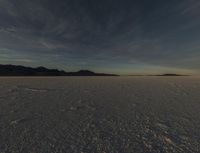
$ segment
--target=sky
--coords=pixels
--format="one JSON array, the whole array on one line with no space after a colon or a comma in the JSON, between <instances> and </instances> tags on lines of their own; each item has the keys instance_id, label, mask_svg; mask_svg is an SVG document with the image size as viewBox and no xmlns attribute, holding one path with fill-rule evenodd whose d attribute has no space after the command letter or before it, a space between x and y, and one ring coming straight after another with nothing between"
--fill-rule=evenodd
<instances>
[{"instance_id":1,"label":"sky","mask_svg":"<svg viewBox=\"0 0 200 153\"><path fill-rule=\"evenodd\" d=\"M192 74L200 74L200 0L0 0L0 64L12 64L30 66L34 67L43 66L50 68L56 68L68 71L75 71L81 69L87 69L99 72L105 72L123 74L150 74L169 73Z\"/></svg>"}]
</instances>

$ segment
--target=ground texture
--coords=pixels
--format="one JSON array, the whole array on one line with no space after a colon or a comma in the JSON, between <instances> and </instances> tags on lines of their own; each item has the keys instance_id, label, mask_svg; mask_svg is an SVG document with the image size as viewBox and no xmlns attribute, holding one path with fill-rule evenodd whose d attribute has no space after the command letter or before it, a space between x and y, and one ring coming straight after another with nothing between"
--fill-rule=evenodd
<instances>
[{"instance_id":1,"label":"ground texture","mask_svg":"<svg viewBox=\"0 0 200 153\"><path fill-rule=\"evenodd\" d=\"M136 153L148 152L159 153L163 153L167 152L172 153L179 153L188 152L195 153L200 152L200 78L190 77L77 77L33 78L0 78L0 153Z\"/></svg>"}]
</instances>

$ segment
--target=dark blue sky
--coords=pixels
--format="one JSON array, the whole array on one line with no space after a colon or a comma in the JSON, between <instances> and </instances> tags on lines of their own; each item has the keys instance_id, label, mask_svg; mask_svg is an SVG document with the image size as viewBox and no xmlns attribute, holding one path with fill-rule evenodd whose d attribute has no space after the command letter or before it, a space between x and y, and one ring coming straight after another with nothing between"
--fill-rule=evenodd
<instances>
[{"instance_id":1,"label":"dark blue sky","mask_svg":"<svg viewBox=\"0 0 200 153\"><path fill-rule=\"evenodd\" d=\"M18 64L30 66L38 66L40 65L55 68L63 69L67 71L82 69L90 69L95 71L125 74L144 73L185 73L200 74L200 0L101 0L0 0L0 63L7 64Z\"/></svg>"}]
</instances>

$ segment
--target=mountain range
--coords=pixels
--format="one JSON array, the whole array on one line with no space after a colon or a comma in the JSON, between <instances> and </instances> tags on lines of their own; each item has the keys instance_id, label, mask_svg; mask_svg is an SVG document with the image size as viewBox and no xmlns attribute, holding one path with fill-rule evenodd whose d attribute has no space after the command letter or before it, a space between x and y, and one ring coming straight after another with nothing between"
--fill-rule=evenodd
<instances>
[{"instance_id":1,"label":"mountain range","mask_svg":"<svg viewBox=\"0 0 200 153\"><path fill-rule=\"evenodd\" d=\"M54 69L49 69L41 66L36 68L28 67L17 65L4 65L0 64L0 76L117 76L119 75L113 74L97 73L87 70L82 70L75 72L66 72L62 70Z\"/></svg>"}]
</instances>

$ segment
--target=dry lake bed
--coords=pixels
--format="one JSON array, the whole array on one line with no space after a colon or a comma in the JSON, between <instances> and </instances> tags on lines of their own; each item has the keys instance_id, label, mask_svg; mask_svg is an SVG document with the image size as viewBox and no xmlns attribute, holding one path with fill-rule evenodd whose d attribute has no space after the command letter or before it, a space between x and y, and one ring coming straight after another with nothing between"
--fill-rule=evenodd
<instances>
[{"instance_id":1,"label":"dry lake bed","mask_svg":"<svg viewBox=\"0 0 200 153\"><path fill-rule=\"evenodd\" d=\"M146 153L150 152L157 153L163 153L167 152L172 153L196 153L200 152L200 78L196 77L34 77L9 77L11 78L2 77L0 80L0 153Z\"/></svg>"}]
</instances>

